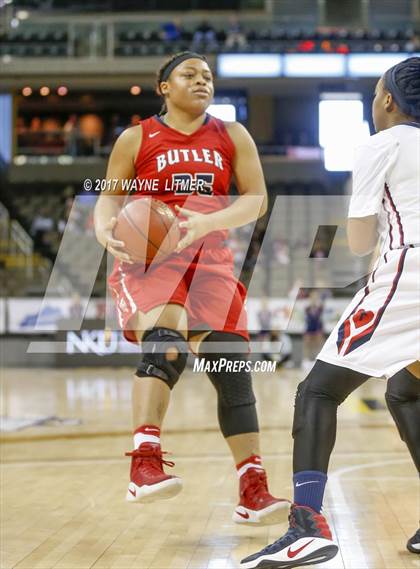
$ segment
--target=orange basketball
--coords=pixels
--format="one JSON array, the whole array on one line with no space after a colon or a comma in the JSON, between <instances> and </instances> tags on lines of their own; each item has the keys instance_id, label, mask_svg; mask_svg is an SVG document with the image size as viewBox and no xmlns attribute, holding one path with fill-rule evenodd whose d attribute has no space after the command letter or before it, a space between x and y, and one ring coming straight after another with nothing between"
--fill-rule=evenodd
<instances>
[{"instance_id":1,"label":"orange basketball","mask_svg":"<svg viewBox=\"0 0 420 569\"><path fill-rule=\"evenodd\" d=\"M149 197L143 197L129 202L119 213L114 231L114 237L124 242L126 251L134 261L143 262L161 261L174 252L180 238L180 231L177 218L172 209L163 202Z\"/></svg>"}]
</instances>

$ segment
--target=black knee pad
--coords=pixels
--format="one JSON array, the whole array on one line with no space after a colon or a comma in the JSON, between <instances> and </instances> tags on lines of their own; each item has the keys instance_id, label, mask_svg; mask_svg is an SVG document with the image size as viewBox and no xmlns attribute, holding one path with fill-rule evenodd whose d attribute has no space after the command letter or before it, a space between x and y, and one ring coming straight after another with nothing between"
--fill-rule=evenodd
<instances>
[{"instance_id":1,"label":"black knee pad","mask_svg":"<svg viewBox=\"0 0 420 569\"><path fill-rule=\"evenodd\" d=\"M250 370L251 366L248 356L248 342L240 335L224 332L213 332L202 341L200 356L211 362L212 370L207 373L218 394L218 413L219 421L222 432L225 437L252 432L258 432L259 429L255 405L256 400L254 395ZM221 353L212 349L212 344L223 343L224 348L228 347L229 351Z\"/></svg>"},{"instance_id":2,"label":"black knee pad","mask_svg":"<svg viewBox=\"0 0 420 569\"><path fill-rule=\"evenodd\" d=\"M395 403L404 403L412 401L417 401L420 397L420 379L418 379L406 369L403 369L398 372L388 380L385 396L386 400L392 405Z\"/></svg>"},{"instance_id":3,"label":"black knee pad","mask_svg":"<svg viewBox=\"0 0 420 569\"><path fill-rule=\"evenodd\" d=\"M397 426L401 439L406 443L410 442L410 433L415 427L416 422L420 426L420 380L410 373L407 369L403 369L388 380L385 396L386 402ZM418 443L420 446L420 439Z\"/></svg>"},{"instance_id":4,"label":"black knee pad","mask_svg":"<svg viewBox=\"0 0 420 569\"><path fill-rule=\"evenodd\" d=\"M337 408L352 391L368 380L368 376L354 371L317 360L314 366L305 380L299 384L296 395L293 425L294 450L293 455L293 471L297 472L305 470L317 470L327 473L330 456L335 443L337 416Z\"/></svg>"},{"instance_id":5,"label":"black knee pad","mask_svg":"<svg viewBox=\"0 0 420 569\"><path fill-rule=\"evenodd\" d=\"M323 408L337 408L347 397L351 393L358 387L366 381L369 377L364 374L359 373L352 370L324 362L317 359L315 364L304 381L299 384L296 392L295 401L295 410L292 431L293 437L303 425L307 412L308 407L314 400L318 400L318 405L321 414Z\"/></svg>"},{"instance_id":6,"label":"black knee pad","mask_svg":"<svg viewBox=\"0 0 420 569\"><path fill-rule=\"evenodd\" d=\"M250 375L251 363L248 357L248 342L242 337L236 334L221 332L211 332L201 344L201 349L200 356L212 363L213 370L208 372L207 374L220 395L222 404L229 407L244 405L254 404L256 400L253 392L251 374ZM210 344L218 342L222 343L225 348L227 347L230 351L221 353L213 352ZM230 342L233 346L228 346Z\"/></svg>"},{"instance_id":7,"label":"black knee pad","mask_svg":"<svg viewBox=\"0 0 420 569\"><path fill-rule=\"evenodd\" d=\"M156 327L146 331L143 337L142 344L142 357L135 375L141 377L157 377L163 381L172 389L178 380L186 365L188 354L188 345L182 334L172 329L160 327ZM170 360L167 356L167 351L174 347L178 353L176 359Z\"/></svg>"}]
</instances>

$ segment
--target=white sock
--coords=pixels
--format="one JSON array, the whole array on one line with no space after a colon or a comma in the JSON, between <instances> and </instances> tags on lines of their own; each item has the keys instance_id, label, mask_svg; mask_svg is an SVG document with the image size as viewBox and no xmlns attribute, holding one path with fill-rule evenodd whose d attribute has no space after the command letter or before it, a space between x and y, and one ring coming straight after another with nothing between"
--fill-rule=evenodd
<instances>
[{"instance_id":1,"label":"white sock","mask_svg":"<svg viewBox=\"0 0 420 569\"><path fill-rule=\"evenodd\" d=\"M153 426L145 426L141 426L141 427L135 431L134 436L134 448L137 449L143 443L151 443L160 444L160 428Z\"/></svg>"}]
</instances>

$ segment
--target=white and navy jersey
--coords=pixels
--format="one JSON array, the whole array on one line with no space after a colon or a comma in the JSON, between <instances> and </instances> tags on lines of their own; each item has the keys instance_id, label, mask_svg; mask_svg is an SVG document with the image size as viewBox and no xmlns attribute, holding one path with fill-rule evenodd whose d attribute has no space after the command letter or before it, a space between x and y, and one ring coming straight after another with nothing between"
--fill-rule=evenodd
<instances>
[{"instance_id":1,"label":"white and navy jersey","mask_svg":"<svg viewBox=\"0 0 420 569\"><path fill-rule=\"evenodd\" d=\"M368 141L356 149L353 176L353 190L349 210L349 217L358 218L377 214L380 239L382 252L420 243L420 123L407 123L390 128L372 136Z\"/></svg>"},{"instance_id":2,"label":"white and navy jersey","mask_svg":"<svg viewBox=\"0 0 420 569\"><path fill-rule=\"evenodd\" d=\"M318 355L318 359L371 376L388 378L415 361L420 360L420 145L420 124L410 123L388 129L373 136L357 150L353 178L353 194L350 202L349 217L358 218L377 214L382 250L366 285L355 295Z\"/></svg>"}]
</instances>

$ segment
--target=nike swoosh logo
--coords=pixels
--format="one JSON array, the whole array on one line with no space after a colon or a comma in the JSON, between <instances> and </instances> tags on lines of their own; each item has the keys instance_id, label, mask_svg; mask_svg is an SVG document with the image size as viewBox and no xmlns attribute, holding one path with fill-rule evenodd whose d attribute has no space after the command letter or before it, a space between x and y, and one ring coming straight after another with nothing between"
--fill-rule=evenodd
<instances>
[{"instance_id":1,"label":"nike swoosh logo","mask_svg":"<svg viewBox=\"0 0 420 569\"><path fill-rule=\"evenodd\" d=\"M298 549L294 551L293 552L289 546L289 548L287 552L287 556L290 558L293 558L310 544L315 540L313 538L312 540L308 542Z\"/></svg>"},{"instance_id":2,"label":"nike swoosh logo","mask_svg":"<svg viewBox=\"0 0 420 569\"><path fill-rule=\"evenodd\" d=\"M318 481L316 480L314 481L309 481L301 483L296 483L295 487L300 487L300 486L312 483L318 483Z\"/></svg>"},{"instance_id":3,"label":"nike swoosh logo","mask_svg":"<svg viewBox=\"0 0 420 569\"><path fill-rule=\"evenodd\" d=\"M238 511L236 513L241 516L241 517L245 519L249 519L249 513L245 512L247 513L242 513Z\"/></svg>"},{"instance_id":4,"label":"nike swoosh logo","mask_svg":"<svg viewBox=\"0 0 420 569\"><path fill-rule=\"evenodd\" d=\"M131 488L128 488L129 492L135 497L136 497L136 490L132 490Z\"/></svg>"},{"instance_id":5,"label":"nike swoosh logo","mask_svg":"<svg viewBox=\"0 0 420 569\"><path fill-rule=\"evenodd\" d=\"M151 133L149 134L149 138L153 138L154 137L160 133L160 131L155 131L157 132Z\"/></svg>"}]
</instances>

